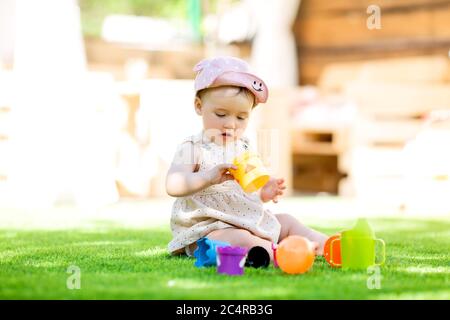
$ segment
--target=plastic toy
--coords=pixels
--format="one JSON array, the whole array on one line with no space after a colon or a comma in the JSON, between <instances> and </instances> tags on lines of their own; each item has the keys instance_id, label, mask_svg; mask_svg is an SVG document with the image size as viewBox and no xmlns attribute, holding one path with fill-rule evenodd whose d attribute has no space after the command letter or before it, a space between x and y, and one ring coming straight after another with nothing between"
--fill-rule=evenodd
<instances>
[{"instance_id":1,"label":"plastic toy","mask_svg":"<svg viewBox=\"0 0 450 320\"><path fill-rule=\"evenodd\" d=\"M324 246L324 257L330 266L339 268L340 266L341 268L341 256L340 233L339 233L329 237ZM331 246L331 242L335 239L337 239L337 240L333 242L333 246ZM333 258L332 260L331 258L331 254Z\"/></svg>"},{"instance_id":2,"label":"plastic toy","mask_svg":"<svg viewBox=\"0 0 450 320\"><path fill-rule=\"evenodd\" d=\"M216 241L218 240L213 240L203 237L197 241L197 248L194 252L194 257L196 258L195 265L197 267L203 267L212 266L216 265L216 260L217 262L216 255L217 253L216 248L218 247L229 246L230 244L226 242Z\"/></svg>"},{"instance_id":3,"label":"plastic toy","mask_svg":"<svg viewBox=\"0 0 450 320\"><path fill-rule=\"evenodd\" d=\"M247 151L238 156L233 160L233 164L238 168L236 169L229 169L229 171L241 186L245 192L250 193L256 191L265 185L269 180L270 176L267 170L264 166L261 160L257 154Z\"/></svg>"},{"instance_id":4,"label":"plastic toy","mask_svg":"<svg viewBox=\"0 0 450 320\"><path fill-rule=\"evenodd\" d=\"M307 239L303 237L299 236L289 236L281 241L276 250L276 260L278 265L281 270L289 274L299 274L307 272L311 268L313 264L315 259L315 255L313 246L311 242Z\"/></svg>"},{"instance_id":5,"label":"plastic toy","mask_svg":"<svg viewBox=\"0 0 450 320\"><path fill-rule=\"evenodd\" d=\"M335 242L340 241L342 262L338 265L342 265L342 269L365 269L370 266L375 265L380 265L384 264L385 258L385 242L381 239L377 239L366 219L358 219L353 229L341 232L340 240L336 239L331 240L330 244L332 247ZM380 242L382 246L382 258L380 262L376 263L376 259L375 246L376 242ZM330 259L335 262L334 252L330 250Z\"/></svg>"},{"instance_id":6,"label":"plastic toy","mask_svg":"<svg viewBox=\"0 0 450 320\"><path fill-rule=\"evenodd\" d=\"M258 268L263 267L263 268L267 267L270 263L270 258L269 254L263 247L259 246L256 246L251 248L248 252L246 261L245 266L256 268Z\"/></svg>"},{"instance_id":7,"label":"plastic toy","mask_svg":"<svg viewBox=\"0 0 450 320\"><path fill-rule=\"evenodd\" d=\"M274 243L272 243L273 257L273 263L275 268L278 268L279 267L277 261L277 257L276 253L278 245Z\"/></svg>"},{"instance_id":8,"label":"plastic toy","mask_svg":"<svg viewBox=\"0 0 450 320\"><path fill-rule=\"evenodd\" d=\"M247 252L247 248L227 246L225 247L218 247L217 250L218 253L217 258L217 272L222 274L235 275L244 275L244 267L246 259Z\"/></svg>"}]
</instances>

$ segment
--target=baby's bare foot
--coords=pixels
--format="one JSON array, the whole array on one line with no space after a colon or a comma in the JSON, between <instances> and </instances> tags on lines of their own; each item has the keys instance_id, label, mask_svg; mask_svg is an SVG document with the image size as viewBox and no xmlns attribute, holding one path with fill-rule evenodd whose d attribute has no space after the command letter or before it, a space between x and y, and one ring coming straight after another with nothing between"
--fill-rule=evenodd
<instances>
[{"instance_id":1,"label":"baby's bare foot","mask_svg":"<svg viewBox=\"0 0 450 320\"><path fill-rule=\"evenodd\" d=\"M322 234L316 234L311 240L313 243L315 254L319 256L322 256L324 251L324 247L326 242L328 238L326 235Z\"/></svg>"},{"instance_id":2,"label":"baby's bare foot","mask_svg":"<svg viewBox=\"0 0 450 320\"><path fill-rule=\"evenodd\" d=\"M312 244L315 255L321 255L317 252L319 252L319 248L320 246L318 242L313 241L311 242Z\"/></svg>"}]
</instances>

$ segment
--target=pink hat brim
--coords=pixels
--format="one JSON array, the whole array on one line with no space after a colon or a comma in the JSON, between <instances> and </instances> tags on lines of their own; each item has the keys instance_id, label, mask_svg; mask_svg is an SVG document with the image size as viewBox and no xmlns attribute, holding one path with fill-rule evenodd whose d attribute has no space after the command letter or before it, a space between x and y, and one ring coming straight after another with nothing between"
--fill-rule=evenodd
<instances>
[{"instance_id":1,"label":"pink hat brim","mask_svg":"<svg viewBox=\"0 0 450 320\"><path fill-rule=\"evenodd\" d=\"M259 78L252 74L248 73L240 72L230 71L224 73L217 77L209 87L215 87L229 85L231 85L248 88L255 96L255 105L259 103L263 103L267 101L268 95L268 89L266 85L263 80Z\"/></svg>"}]
</instances>

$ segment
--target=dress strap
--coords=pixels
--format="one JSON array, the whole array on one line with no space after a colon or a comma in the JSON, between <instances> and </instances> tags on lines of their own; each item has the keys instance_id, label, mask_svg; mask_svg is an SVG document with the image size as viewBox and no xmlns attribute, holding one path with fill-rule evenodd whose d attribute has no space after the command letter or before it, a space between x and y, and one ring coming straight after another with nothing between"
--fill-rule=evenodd
<instances>
[{"instance_id":1,"label":"dress strap","mask_svg":"<svg viewBox=\"0 0 450 320\"><path fill-rule=\"evenodd\" d=\"M176 151L175 160L179 161L183 163L194 163L197 165L202 161L203 157L201 149L201 137L197 134L185 137L179 144ZM186 143L192 143L193 147L189 153L190 154L186 154L182 146Z\"/></svg>"},{"instance_id":2,"label":"dress strap","mask_svg":"<svg viewBox=\"0 0 450 320\"><path fill-rule=\"evenodd\" d=\"M197 139L196 135L190 135L192 136L185 137L180 144L187 143L185 142L190 142L194 143L194 144L198 142L198 137Z\"/></svg>"},{"instance_id":3,"label":"dress strap","mask_svg":"<svg viewBox=\"0 0 450 320\"><path fill-rule=\"evenodd\" d=\"M183 140L183 144L185 142L191 142L195 144L208 144L211 142L202 134L204 133L200 132L198 133L187 137Z\"/></svg>"},{"instance_id":4,"label":"dress strap","mask_svg":"<svg viewBox=\"0 0 450 320\"><path fill-rule=\"evenodd\" d=\"M241 139L240 139L242 142L243 146L245 150L250 150L250 143L248 138L246 137L241 137Z\"/></svg>"}]
</instances>

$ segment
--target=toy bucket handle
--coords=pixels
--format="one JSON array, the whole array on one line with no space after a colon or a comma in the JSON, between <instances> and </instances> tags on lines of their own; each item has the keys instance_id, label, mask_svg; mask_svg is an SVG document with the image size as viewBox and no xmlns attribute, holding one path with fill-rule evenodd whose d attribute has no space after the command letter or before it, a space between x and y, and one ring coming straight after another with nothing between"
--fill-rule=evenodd
<instances>
[{"instance_id":1,"label":"toy bucket handle","mask_svg":"<svg viewBox=\"0 0 450 320\"><path fill-rule=\"evenodd\" d=\"M333 244L335 241L339 241L342 239L338 238L337 239L333 239L330 244L330 259L329 263L330 262L332 266L337 267L339 267L343 265L341 264L335 263L333 260Z\"/></svg>"},{"instance_id":2,"label":"toy bucket handle","mask_svg":"<svg viewBox=\"0 0 450 320\"><path fill-rule=\"evenodd\" d=\"M379 263L375 263L375 265L381 266L382 265L385 263L385 242L381 239L375 239L375 242L379 241L382 245L382 259Z\"/></svg>"}]
</instances>

